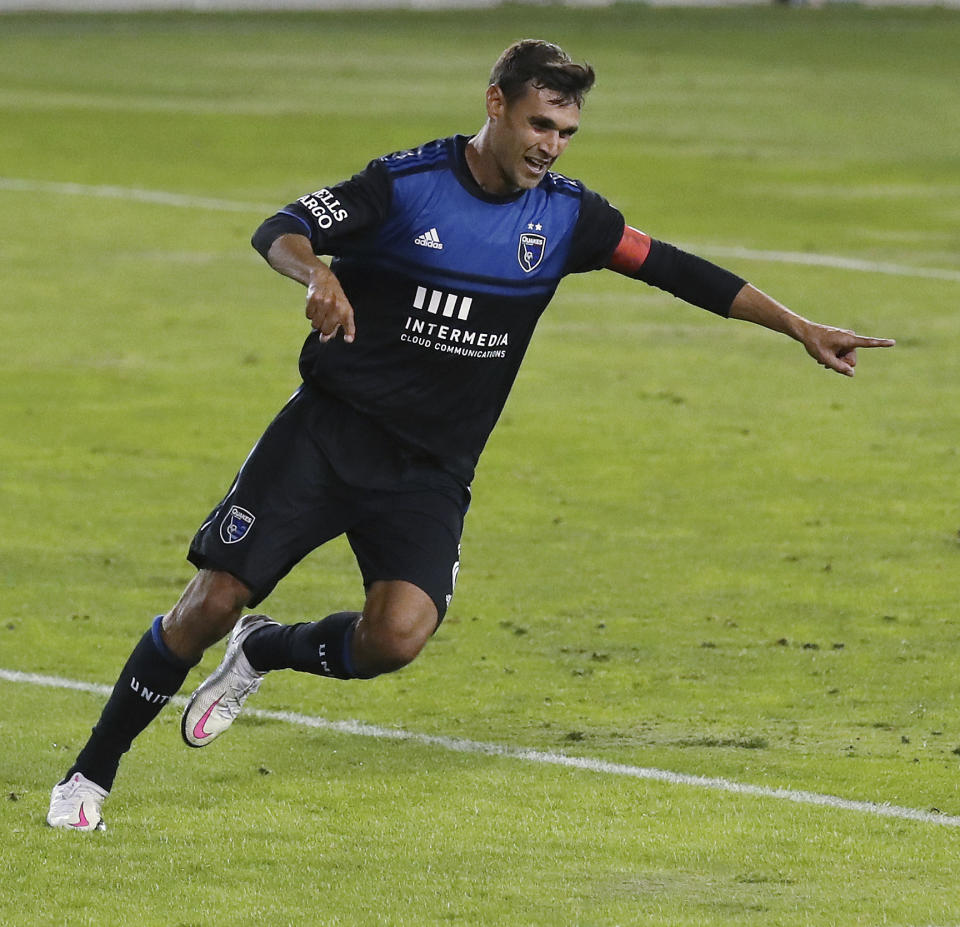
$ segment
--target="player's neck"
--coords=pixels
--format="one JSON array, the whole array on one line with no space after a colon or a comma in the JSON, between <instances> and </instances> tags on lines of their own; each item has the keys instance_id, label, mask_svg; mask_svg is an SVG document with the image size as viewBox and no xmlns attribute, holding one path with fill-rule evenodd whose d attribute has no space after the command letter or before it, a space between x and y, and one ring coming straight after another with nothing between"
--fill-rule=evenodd
<instances>
[{"instance_id":1,"label":"player's neck","mask_svg":"<svg viewBox=\"0 0 960 927\"><path fill-rule=\"evenodd\" d=\"M500 171L495 157L492 152L486 124L473 138L469 139L465 147L465 155L467 166L474 180L483 192L492 196L508 196L516 192L519 188L508 183Z\"/></svg>"}]
</instances>

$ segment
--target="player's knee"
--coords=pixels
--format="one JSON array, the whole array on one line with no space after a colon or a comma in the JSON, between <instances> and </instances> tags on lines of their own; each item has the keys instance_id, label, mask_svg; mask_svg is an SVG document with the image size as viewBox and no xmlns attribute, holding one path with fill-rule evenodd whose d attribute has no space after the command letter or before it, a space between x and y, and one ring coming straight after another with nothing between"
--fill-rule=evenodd
<instances>
[{"instance_id":1,"label":"player's knee","mask_svg":"<svg viewBox=\"0 0 960 927\"><path fill-rule=\"evenodd\" d=\"M362 674L377 674L395 671L407 665L416 658L437 626L438 615L436 607L427 594L413 584L397 581L375 583L369 591L362 616L355 629L354 638L354 656L357 670Z\"/></svg>"},{"instance_id":2,"label":"player's knee","mask_svg":"<svg viewBox=\"0 0 960 927\"><path fill-rule=\"evenodd\" d=\"M249 590L227 573L215 573L209 575L198 587L195 595L190 597L189 604L195 622L213 628L225 626L228 630L233 627L249 597Z\"/></svg>"},{"instance_id":3,"label":"player's knee","mask_svg":"<svg viewBox=\"0 0 960 927\"><path fill-rule=\"evenodd\" d=\"M432 628L426 628L423 622L410 621L402 616L384 616L375 622L363 617L358 624L354 636L354 659L363 673L388 673L401 669L409 664L419 655L430 635Z\"/></svg>"},{"instance_id":4,"label":"player's knee","mask_svg":"<svg viewBox=\"0 0 960 927\"><path fill-rule=\"evenodd\" d=\"M250 593L246 586L228 574L202 570L190 583L177 603L164 620L163 627L168 643L175 642L175 651L196 655L228 633L239 618L243 608L249 598Z\"/></svg>"},{"instance_id":5,"label":"player's knee","mask_svg":"<svg viewBox=\"0 0 960 927\"><path fill-rule=\"evenodd\" d=\"M410 664L421 652L427 639L418 634L397 634L388 636L382 643L381 658L385 667L384 671L388 672L398 670Z\"/></svg>"}]
</instances>

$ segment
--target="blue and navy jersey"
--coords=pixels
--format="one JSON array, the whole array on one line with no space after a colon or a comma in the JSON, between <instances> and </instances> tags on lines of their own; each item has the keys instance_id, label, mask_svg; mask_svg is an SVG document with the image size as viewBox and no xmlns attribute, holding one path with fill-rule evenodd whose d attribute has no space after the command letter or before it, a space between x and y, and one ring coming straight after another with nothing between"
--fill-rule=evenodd
<instances>
[{"instance_id":1,"label":"blue and navy jersey","mask_svg":"<svg viewBox=\"0 0 960 927\"><path fill-rule=\"evenodd\" d=\"M500 414L539 318L565 275L605 267L624 232L624 217L598 194L559 174L549 172L536 188L501 197L489 196L477 185L465 163L466 136L455 136L377 159L351 179L301 197L263 224L253 240L264 255L277 235L290 231L308 236L316 254L333 256L331 265L355 311L356 341L349 345L339 337L323 345L313 332L303 346L299 365L305 382L338 401L405 451L431 459L466 483ZM354 425L331 429L332 433L357 435Z\"/></svg>"}]
</instances>

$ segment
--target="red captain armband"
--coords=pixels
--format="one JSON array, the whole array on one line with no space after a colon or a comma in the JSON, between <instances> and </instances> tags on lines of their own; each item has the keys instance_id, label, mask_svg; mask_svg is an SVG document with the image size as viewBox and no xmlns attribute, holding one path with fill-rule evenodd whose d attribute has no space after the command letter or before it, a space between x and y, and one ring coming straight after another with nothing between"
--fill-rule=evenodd
<instances>
[{"instance_id":1,"label":"red captain armband","mask_svg":"<svg viewBox=\"0 0 960 927\"><path fill-rule=\"evenodd\" d=\"M646 260L651 248L651 238L644 233L629 226L625 226L623 236L610 258L606 266L610 269L625 275L631 275L637 272Z\"/></svg>"}]
</instances>

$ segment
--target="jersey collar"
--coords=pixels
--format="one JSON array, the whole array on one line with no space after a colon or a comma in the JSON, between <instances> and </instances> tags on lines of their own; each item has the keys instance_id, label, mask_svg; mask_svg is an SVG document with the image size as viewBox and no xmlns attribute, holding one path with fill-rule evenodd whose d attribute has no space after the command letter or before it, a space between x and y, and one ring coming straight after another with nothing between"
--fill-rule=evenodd
<instances>
[{"instance_id":1,"label":"jersey collar","mask_svg":"<svg viewBox=\"0 0 960 927\"><path fill-rule=\"evenodd\" d=\"M493 195L484 191L473 176L469 168L466 157L466 145L472 136L456 135L451 138L453 150L452 162L454 166L454 172L461 185L473 196L483 201L495 204L504 204L513 203L523 196L526 191L521 190L505 195Z\"/></svg>"}]
</instances>

